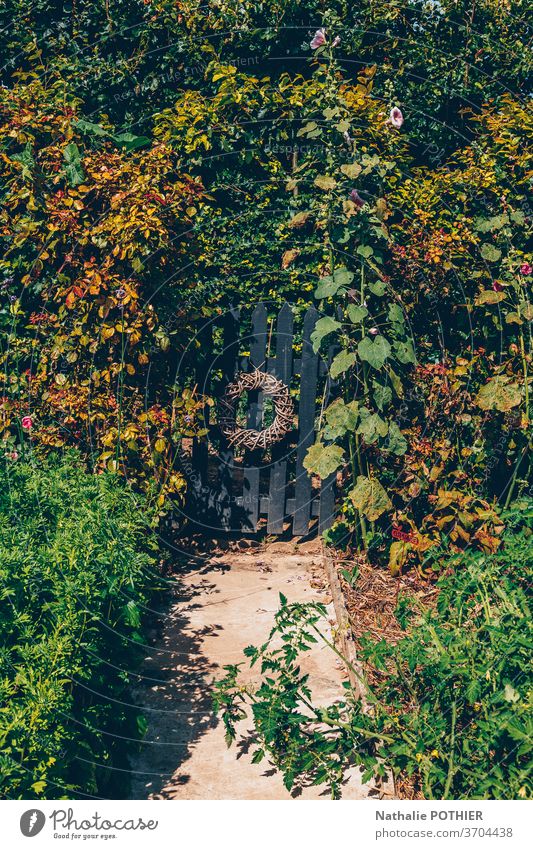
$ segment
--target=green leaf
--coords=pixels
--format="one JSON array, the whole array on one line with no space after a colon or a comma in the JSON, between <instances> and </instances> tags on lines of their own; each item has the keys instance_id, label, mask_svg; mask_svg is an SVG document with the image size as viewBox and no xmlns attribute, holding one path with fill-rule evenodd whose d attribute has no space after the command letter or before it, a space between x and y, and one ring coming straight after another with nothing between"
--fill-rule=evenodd
<instances>
[{"instance_id":1,"label":"green leaf","mask_svg":"<svg viewBox=\"0 0 533 849\"><path fill-rule=\"evenodd\" d=\"M394 342L394 348L395 354L400 363L407 364L416 364L416 356L412 342L409 340L402 342Z\"/></svg>"},{"instance_id":2,"label":"green leaf","mask_svg":"<svg viewBox=\"0 0 533 849\"><path fill-rule=\"evenodd\" d=\"M373 399L380 412L392 401L392 390L390 386L380 384L374 381L372 385L373 387Z\"/></svg>"},{"instance_id":3,"label":"green leaf","mask_svg":"<svg viewBox=\"0 0 533 849\"><path fill-rule=\"evenodd\" d=\"M339 287L339 284L335 282L333 276L329 275L320 279L319 283L313 296L318 299L323 299L335 295Z\"/></svg>"},{"instance_id":4,"label":"green leaf","mask_svg":"<svg viewBox=\"0 0 533 849\"><path fill-rule=\"evenodd\" d=\"M369 289L375 296L380 297L384 295L387 289L386 285L382 280L377 280L369 283Z\"/></svg>"},{"instance_id":5,"label":"green leaf","mask_svg":"<svg viewBox=\"0 0 533 849\"><path fill-rule=\"evenodd\" d=\"M74 143L70 143L63 149L63 157L65 164L65 171L67 179L71 186L74 187L83 183L85 178L81 162L80 152L78 146Z\"/></svg>"},{"instance_id":6,"label":"green leaf","mask_svg":"<svg viewBox=\"0 0 533 849\"><path fill-rule=\"evenodd\" d=\"M520 387L518 384L512 382L512 378L504 375L500 375L493 378L480 389L475 399L475 403L483 410L491 410L495 409L502 412L507 412L516 406L520 405L522 398Z\"/></svg>"},{"instance_id":7,"label":"green leaf","mask_svg":"<svg viewBox=\"0 0 533 849\"><path fill-rule=\"evenodd\" d=\"M369 337L364 337L358 344L358 352L361 359L367 362L374 368L378 370L382 368L386 360L389 356L391 352L391 347L388 341L383 336L379 335L373 340Z\"/></svg>"},{"instance_id":8,"label":"green leaf","mask_svg":"<svg viewBox=\"0 0 533 849\"><path fill-rule=\"evenodd\" d=\"M398 456L403 456L406 452L408 447L408 443L396 422L389 422L389 430L387 443L386 447L389 451Z\"/></svg>"},{"instance_id":9,"label":"green leaf","mask_svg":"<svg viewBox=\"0 0 533 849\"><path fill-rule=\"evenodd\" d=\"M95 135L101 137L110 137L111 134L102 127L100 125L80 119L74 122L74 126L84 133L91 135Z\"/></svg>"},{"instance_id":10,"label":"green leaf","mask_svg":"<svg viewBox=\"0 0 533 849\"><path fill-rule=\"evenodd\" d=\"M360 413L361 417L361 421L357 430L357 434L362 435L367 444L372 444L376 442L379 437L386 437L389 427L387 422L382 419L377 413L372 413L366 408L362 408Z\"/></svg>"},{"instance_id":11,"label":"green leaf","mask_svg":"<svg viewBox=\"0 0 533 849\"><path fill-rule=\"evenodd\" d=\"M363 476L358 476L356 486L350 491L349 496L356 509L371 521L375 521L385 512L392 509L392 503L386 492L380 483L376 478L370 478Z\"/></svg>"},{"instance_id":12,"label":"green leaf","mask_svg":"<svg viewBox=\"0 0 533 849\"><path fill-rule=\"evenodd\" d=\"M494 262L498 261L501 257L501 250L491 244L482 244L480 251L481 256L486 260L490 262Z\"/></svg>"},{"instance_id":13,"label":"green leaf","mask_svg":"<svg viewBox=\"0 0 533 849\"><path fill-rule=\"evenodd\" d=\"M357 425L358 417L358 401L352 401L347 404L341 399L337 399L325 410L325 418L327 423L323 431L326 439L334 440L344 436L346 432L354 432Z\"/></svg>"},{"instance_id":14,"label":"green leaf","mask_svg":"<svg viewBox=\"0 0 533 849\"><path fill-rule=\"evenodd\" d=\"M120 146L124 147L126 151L131 151L147 145L151 143L151 139L143 136L136 136L130 133L121 133L123 134L114 135L113 140Z\"/></svg>"},{"instance_id":15,"label":"green leaf","mask_svg":"<svg viewBox=\"0 0 533 849\"><path fill-rule=\"evenodd\" d=\"M31 143L27 142L22 152L18 154L15 154L11 157L13 161L20 163L22 167L22 176L24 180L32 180L35 167L35 161L33 156Z\"/></svg>"},{"instance_id":16,"label":"green leaf","mask_svg":"<svg viewBox=\"0 0 533 849\"><path fill-rule=\"evenodd\" d=\"M317 442L308 449L306 456L303 462L304 467L310 474L315 473L322 479L324 479L337 470L344 462L344 454L343 449L339 446L334 445L326 446L322 442Z\"/></svg>"},{"instance_id":17,"label":"green leaf","mask_svg":"<svg viewBox=\"0 0 533 849\"><path fill-rule=\"evenodd\" d=\"M352 282L354 278L354 274L343 267L341 267L335 271L333 275L335 280L339 286L349 286Z\"/></svg>"},{"instance_id":18,"label":"green leaf","mask_svg":"<svg viewBox=\"0 0 533 849\"><path fill-rule=\"evenodd\" d=\"M311 335L311 340L314 352L317 353L320 347L322 340L328 335L342 327L341 323L328 316L327 316L320 319L316 322L315 327Z\"/></svg>"},{"instance_id":19,"label":"green leaf","mask_svg":"<svg viewBox=\"0 0 533 849\"><path fill-rule=\"evenodd\" d=\"M335 379L345 372L356 363L357 357L355 353L347 351L342 351L334 357L329 370L331 377Z\"/></svg>"},{"instance_id":20,"label":"green leaf","mask_svg":"<svg viewBox=\"0 0 533 849\"><path fill-rule=\"evenodd\" d=\"M354 277L353 273L344 268L339 268L331 275L326 276L321 279L314 295L316 299L321 299L335 295L341 287L346 287L350 285Z\"/></svg>"},{"instance_id":21,"label":"green leaf","mask_svg":"<svg viewBox=\"0 0 533 849\"><path fill-rule=\"evenodd\" d=\"M371 246L365 245L359 245L357 249L357 254L362 256L365 258L372 256L374 252Z\"/></svg>"},{"instance_id":22,"label":"green leaf","mask_svg":"<svg viewBox=\"0 0 533 849\"><path fill-rule=\"evenodd\" d=\"M352 304L347 307L347 313L349 318L354 324L359 323L363 320L368 316L368 310L365 306L354 305Z\"/></svg>"},{"instance_id":23,"label":"green leaf","mask_svg":"<svg viewBox=\"0 0 533 849\"><path fill-rule=\"evenodd\" d=\"M388 315L388 319L393 323L400 324L404 325L404 316L402 310L398 304L393 303L389 306Z\"/></svg>"}]
</instances>

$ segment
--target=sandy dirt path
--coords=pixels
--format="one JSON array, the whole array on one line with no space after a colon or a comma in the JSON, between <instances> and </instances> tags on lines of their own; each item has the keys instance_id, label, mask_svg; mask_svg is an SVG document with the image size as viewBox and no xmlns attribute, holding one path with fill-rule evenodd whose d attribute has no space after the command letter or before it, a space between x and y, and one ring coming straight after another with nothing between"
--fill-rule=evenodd
<instances>
[{"instance_id":1,"label":"sandy dirt path","mask_svg":"<svg viewBox=\"0 0 533 849\"><path fill-rule=\"evenodd\" d=\"M132 762L132 799L291 799L279 776L266 761L254 766L246 745L226 747L222 723L213 715L210 690L213 679L221 676L223 665L242 661L242 649L251 644L258 645L267 637L282 593L291 601L319 600L327 604L334 622L333 606L327 592L319 544L276 543L266 548L250 548L244 552L228 551L191 560L176 577L173 602L152 651L146 657L134 695L136 703L143 707L148 719L148 730L139 754ZM306 655L305 664L317 702L325 703L339 697L344 673L342 665L328 647L318 646ZM366 799L370 788L361 784L359 771L353 770L343 792L343 799ZM299 799L330 798L320 786L305 789ZM251 727L244 720L243 731Z\"/></svg>"}]
</instances>

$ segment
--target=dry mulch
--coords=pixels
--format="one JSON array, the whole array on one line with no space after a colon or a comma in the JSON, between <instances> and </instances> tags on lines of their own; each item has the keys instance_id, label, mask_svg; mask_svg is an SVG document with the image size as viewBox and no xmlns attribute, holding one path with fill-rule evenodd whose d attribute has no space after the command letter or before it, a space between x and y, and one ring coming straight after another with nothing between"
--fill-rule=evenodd
<instances>
[{"instance_id":1,"label":"dry mulch","mask_svg":"<svg viewBox=\"0 0 533 849\"><path fill-rule=\"evenodd\" d=\"M386 639L388 643L394 644L406 636L406 631L402 629L395 615L399 596L408 596L425 607L432 607L436 602L438 592L435 585L425 580L414 570L398 576L392 576L386 568L370 564L364 555L351 556L348 560L342 552L337 552L335 562L338 570L346 569L350 571L357 565L358 575L353 587L339 574L352 632L356 647L361 636L368 635L377 640ZM424 799L423 795L414 779L406 776L395 779L395 793L397 798L407 800ZM382 673L364 664L366 675L371 686Z\"/></svg>"},{"instance_id":2,"label":"dry mulch","mask_svg":"<svg viewBox=\"0 0 533 849\"><path fill-rule=\"evenodd\" d=\"M392 576L387 569L370 564L364 556L351 556L348 561L341 553L337 553L335 560L338 569L352 570L355 564L358 569L358 576L354 586L349 585L340 575L346 606L349 614L353 636L356 641L364 634L370 635L377 640L384 638L391 643L397 643L405 634L395 616L399 595L409 596L426 606L431 606L436 602L437 590L433 584L421 578L415 569L399 576Z\"/></svg>"}]
</instances>

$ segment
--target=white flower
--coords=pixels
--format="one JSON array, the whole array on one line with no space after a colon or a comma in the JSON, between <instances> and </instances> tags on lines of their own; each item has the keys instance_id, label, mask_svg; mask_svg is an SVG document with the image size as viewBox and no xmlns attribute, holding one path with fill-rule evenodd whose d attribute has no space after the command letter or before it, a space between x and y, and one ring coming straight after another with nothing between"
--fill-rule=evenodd
<instances>
[{"instance_id":1,"label":"white flower","mask_svg":"<svg viewBox=\"0 0 533 849\"><path fill-rule=\"evenodd\" d=\"M312 40L310 44L311 49L316 49L324 45L326 42L325 29L321 28L316 31Z\"/></svg>"},{"instance_id":2,"label":"white flower","mask_svg":"<svg viewBox=\"0 0 533 849\"><path fill-rule=\"evenodd\" d=\"M393 107L390 112L389 118L390 122L395 128L399 129L403 126L404 118L402 112L398 107Z\"/></svg>"}]
</instances>

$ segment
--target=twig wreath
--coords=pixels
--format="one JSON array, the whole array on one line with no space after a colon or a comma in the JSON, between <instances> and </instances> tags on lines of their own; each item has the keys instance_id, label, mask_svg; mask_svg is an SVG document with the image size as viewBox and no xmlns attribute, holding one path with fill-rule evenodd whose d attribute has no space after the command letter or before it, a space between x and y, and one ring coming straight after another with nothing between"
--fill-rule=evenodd
<instances>
[{"instance_id":1,"label":"twig wreath","mask_svg":"<svg viewBox=\"0 0 533 849\"><path fill-rule=\"evenodd\" d=\"M222 410L221 429L231 445L251 450L259 448L265 449L276 443L292 430L293 424L294 406L289 394L289 388L280 380L265 372L256 369L249 373L240 373L236 379L227 386L221 402ZM241 428L236 422L236 406L238 399L242 393L260 389L274 401L275 418L270 426L260 431L253 429Z\"/></svg>"}]
</instances>

